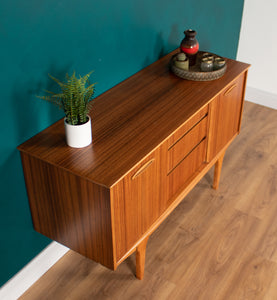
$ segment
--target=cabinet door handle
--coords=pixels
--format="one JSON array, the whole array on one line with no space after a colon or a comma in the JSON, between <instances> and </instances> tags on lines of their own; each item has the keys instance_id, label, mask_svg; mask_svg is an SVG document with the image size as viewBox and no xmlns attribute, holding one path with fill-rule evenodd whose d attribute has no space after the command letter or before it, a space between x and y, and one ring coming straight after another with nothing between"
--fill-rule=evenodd
<instances>
[{"instance_id":1,"label":"cabinet door handle","mask_svg":"<svg viewBox=\"0 0 277 300\"><path fill-rule=\"evenodd\" d=\"M232 85L226 92L225 90L224 96L228 95L237 85L238 84L236 84Z\"/></svg>"},{"instance_id":2,"label":"cabinet door handle","mask_svg":"<svg viewBox=\"0 0 277 300\"><path fill-rule=\"evenodd\" d=\"M147 162L141 167L140 167L132 177L132 181L133 180L146 170L154 161L156 159L152 158L151 160Z\"/></svg>"}]
</instances>

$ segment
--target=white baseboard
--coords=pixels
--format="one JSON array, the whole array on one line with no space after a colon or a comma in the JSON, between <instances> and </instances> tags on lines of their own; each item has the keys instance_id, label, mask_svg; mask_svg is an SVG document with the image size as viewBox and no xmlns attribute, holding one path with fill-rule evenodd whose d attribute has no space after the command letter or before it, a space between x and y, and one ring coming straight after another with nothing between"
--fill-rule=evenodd
<instances>
[{"instance_id":1,"label":"white baseboard","mask_svg":"<svg viewBox=\"0 0 277 300\"><path fill-rule=\"evenodd\" d=\"M247 86L246 89L245 100L259 104L265 106L275 109L277 109L277 95L251 87Z\"/></svg>"},{"instance_id":2,"label":"white baseboard","mask_svg":"<svg viewBox=\"0 0 277 300\"><path fill-rule=\"evenodd\" d=\"M0 299L11 300L16 300L33 284L45 273L70 249L56 242L53 242L48 246L41 252L29 263L21 270L6 283L1 287L0 292Z\"/></svg>"}]
</instances>

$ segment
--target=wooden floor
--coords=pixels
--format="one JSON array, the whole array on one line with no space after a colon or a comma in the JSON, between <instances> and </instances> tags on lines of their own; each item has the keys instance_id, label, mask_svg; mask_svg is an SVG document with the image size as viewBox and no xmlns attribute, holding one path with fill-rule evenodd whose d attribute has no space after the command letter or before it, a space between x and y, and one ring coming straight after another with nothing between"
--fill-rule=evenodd
<instances>
[{"instance_id":1,"label":"wooden floor","mask_svg":"<svg viewBox=\"0 0 277 300\"><path fill-rule=\"evenodd\" d=\"M227 151L224 160L219 189L216 191L210 188L212 181L212 170L208 173L150 238L147 246L145 278L141 281L135 279L135 256L133 255L120 265L115 272L109 270L72 251L70 251L62 258L19 299L25 300L34 299L98 299L169 299L194 300L203 299L207 300L224 299L264 299L277 300L277 110L266 108L246 101L241 132Z\"/></svg>"}]
</instances>

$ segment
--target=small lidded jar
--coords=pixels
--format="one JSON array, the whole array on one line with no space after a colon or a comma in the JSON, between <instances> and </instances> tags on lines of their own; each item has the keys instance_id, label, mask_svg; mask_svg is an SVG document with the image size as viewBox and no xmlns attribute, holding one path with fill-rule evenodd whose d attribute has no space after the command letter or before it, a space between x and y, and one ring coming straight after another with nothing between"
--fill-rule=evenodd
<instances>
[{"instance_id":1,"label":"small lidded jar","mask_svg":"<svg viewBox=\"0 0 277 300\"><path fill-rule=\"evenodd\" d=\"M202 54L202 60L204 58L208 58L210 60L214 61L214 57L211 53L207 52L206 52Z\"/></svg>"},{"instance_id":2,"label":"small lidded jar","mask_svg":"<svg viewBox=\"0 0 277 300\"><path fill-rule=\"evenodd\" d=\"M217 57L216 59L215 57L214 64L214 70L217 70L223 68L225 65L225 60L223 58L219 57Z\"/></svg>"},{"instance_id":3,"label":"small lidded jar","mask_svg":"<svg viewBox=\"0 0 277 300\"><path fill-rule=\"evenodd\" d=\"M205 58L202 58L200 67L201 69L201 71L205 72L209 72L213 71L213 61L212 59L208 57L203 57Z\"/></svg>"},{"instance_id":4,"label":"small lidded jar","mask_svg":"<svg viewBox=\"0 0 277 300\"><path fill-rule=\"evenodd\" d=\"M188 70L189 68L189 61L186 55L187 54L180 52L182 53L180 53L176 56L175 65L177 67L184 70Z\"/></svg>"}]
</instances>

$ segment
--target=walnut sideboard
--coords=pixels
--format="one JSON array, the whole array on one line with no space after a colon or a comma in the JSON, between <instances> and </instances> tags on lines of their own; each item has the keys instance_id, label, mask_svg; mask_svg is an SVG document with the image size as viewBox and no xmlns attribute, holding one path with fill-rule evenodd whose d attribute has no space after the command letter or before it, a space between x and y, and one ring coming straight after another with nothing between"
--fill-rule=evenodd
<instances>
[{"instance_id":1,"label":"walnut sideboard","mask_svg":"<svg viewBox=\"0 0 277 300\"><path fill-rule=\"evenodd\" d=\"M226 149L239 132L241 123L248 64L227 59L227 70L223 77L214 81L200 82L183 80L171 73L168 66L174 51L96 98L91 114L93 142L90 146L80 149L70 148L65 143L63 119L57 122L19 146L32 217L35 230L48 237L113 270L132 253L136 250L136 277L143 279L146 245L149 236L173 210L214 164L215 166L213 188L218 187L223 158Z\"/></svg>"}]
</instances>

